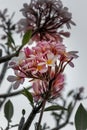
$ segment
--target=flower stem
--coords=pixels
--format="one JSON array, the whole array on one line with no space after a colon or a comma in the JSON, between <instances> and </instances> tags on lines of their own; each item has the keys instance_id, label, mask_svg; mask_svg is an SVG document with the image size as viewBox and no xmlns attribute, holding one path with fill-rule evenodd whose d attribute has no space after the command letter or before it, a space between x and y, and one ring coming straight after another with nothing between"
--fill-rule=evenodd
<instances>
[{"instance_id":1,"label":"flower stem","mask_svg":"<svg viewBox=\"0 0 87 130\"><path fill-rule=\"evenodd\" d=\"M43 104L41 103L39 106L34 108L30 114L24 125L22 130L28 130L30 128L31 124L34 119L36 115L39 111Z\"/></svg>"},{"instance_id":2,"label":"flower stem","mask_svg":"<svg viewBox=\"0 0 87 130\"><path fill-rule=\"evenodd\" d=\"M46 98L43 102L41 111L39 119L36 130L40 130L40 126L43 114L46 102Z\"/></svg>"}]
</instances>

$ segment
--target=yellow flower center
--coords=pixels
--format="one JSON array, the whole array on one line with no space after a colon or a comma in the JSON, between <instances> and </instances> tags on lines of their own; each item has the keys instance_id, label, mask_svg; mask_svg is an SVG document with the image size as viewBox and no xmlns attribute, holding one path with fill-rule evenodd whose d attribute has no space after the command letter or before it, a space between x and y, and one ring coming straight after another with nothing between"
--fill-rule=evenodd
<instances>
[{"instance_id":1,"label":"yellow flower center","mask_svg":"<svg viewBox=\"0 0 87 130\"><path fill-rule=\"evenodd\" d=\"M41 65L38 65L37 68L39 71L43 68L42 67Z\"/></svg>"},{"instance_id":2,"label":"yellow flower center","mask_svg":"<svg viewBox=\"0 0 87 130\"><path fill-rule=\"evenodd\" d=\"M52 59L48 59L50 60L47 60L47 64L49 65L52 64Z\"/></svg>"}]
</instances>

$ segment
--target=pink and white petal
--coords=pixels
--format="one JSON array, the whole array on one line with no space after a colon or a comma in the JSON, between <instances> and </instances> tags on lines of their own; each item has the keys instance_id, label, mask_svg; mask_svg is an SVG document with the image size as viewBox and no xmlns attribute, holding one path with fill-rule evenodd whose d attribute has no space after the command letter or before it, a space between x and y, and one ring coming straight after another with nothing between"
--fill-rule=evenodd
<instances>
[{"instance_id":1,"label":"pink and white petal","mask_svg":"<svg viewBox=\"0 0 87 130\"><path fill-rule=\"evenodd\" d=\"M33 83L32 87L34 92L34 93L38 93L38 89L37 88L36 83Z\"/></svg>"},{"instance_id":2,"label":"pink and white petal","mask_svg":"<svg viewBox=\"0 0 87 130\"><path fill-rule=\"evenodd\" d=\"M17 77L12 75L9 75L7 78L7 79L9 82L13 82L17 80Z\"/></svg>"},{"instance_id":3,"label":"pink and white petal","mask_svg":"<svg viewBox=\"0 0 87 130\"><path fill-rule=\"evenodd\" d=\"M20 84L23 84L25 79L23 78L20 79Z\"/></svg>"},{"instance_id":4,"label":"pink and white petal","mask_svg":"<svg viewBox=\"0 0 87 130\"><path fill-rule=\"evenodd\" d=\"M14 70L15 75L16 75L18 78L19 74L18 70Z\"/></svg>"},{"instance_id":5,"label":"pink and white petal","mask_svg":"<svg viewBox=\"0 0 87 130\"><path fill-rule=\"evenodd\" d=\"M38 72L43 73L47 72L48 68L47 70L47 67L44 67Z\"/></svg>"},{"instance_id":6,"label":"pink and white petal","mask_svg":"<svg viewBox=\"0 0 87 130\"><path fill-rule=\"evenodd\" d=\"M16 63L12 61L9 63L9 64L8 68L12 68L16 66Z\"/></svg>"},{"instance_id":7,"label":"pink and white petal","mask_svg":"<svg viewBox=\"0 0 87 130\"><path fill-rule=\"evenodd\" d=\"M33 67L31 72L33 76L34 75L39 71L35 68L33 70Z\"/></svg>"},{"instance_id":8,"label":"pink and white petal","mask_svg":"<svg viewBox=\"0 0 87 130\"><path fill-rule=\"evenodd\" d=\"M44 60L37 64L40 66L44 66L45 65L45 61L47 60L43 59Z\"/></svg>"},{"instance_id":9,"label":"pink and white petal","mask_svg":"<svg viewBox=\"0 0 87 130\"><path fill-rule=\"evenodd\" d=\"M54 54L50 52L47 54L47 58L49 59L53 59L54 58Z\"/></svg>"},{"instance_id":10,"label":"pink and white petal","mask_svg":"<svg viewBox=\"0 0 87 130\"><path fill-rule=\"evenodd\" d=\"M18 59L20 60L18 61L23 60L27 57L26 56L25 53L22 51L20 51Z\"/></svg>"},{"instance_id":11,"label":"pink and white petal","mask_svg":"<svg viewBox=\"0 0 87 130\"><path fill-rule=\"evenodd\" d=\"M39 84L37 79L33 84L32 87L35 94L38 94L39 92Z\"/></svg>"},{"instance_id":12,"label":"pink and white petal","mask_svg":"<svg viewBox=\"0 0 87 130\"><path fill-rule=\"evenodd\" d=\"M41 97L38 95L33 94L34 101L37 102L38 102L38 99L39 101Z\"/></svg>"},{"instance_id":13,"label":"pink and white petal","mask_svg":"<svg viewBox=\"0 0 87 130\"><path fill-rule=\"evenodd\" d=\"M73 69L74 65L73 62L69 62L69 64Z\"/></svg>"},{"instance_id":14,"label":"pink and white petal","mask_svg":"<svg viewBox=\"0 0 87 130\"><path fill-rule=\"evenodd\" d=\"M20 81L16 81L13 85L13 88L16 89L20 86Z\"/></svg>"},{"instance_id":15,"label":"pink and white petal","mask_svg":"<svg viewBox=\"0 0 87 130\"><path fill-rule=\"evenodd\" d=\"M26 75L24 73L20 72L18 75L19 75L19 77L27 78L26 77Z\"/></svg>"}]
</instances>

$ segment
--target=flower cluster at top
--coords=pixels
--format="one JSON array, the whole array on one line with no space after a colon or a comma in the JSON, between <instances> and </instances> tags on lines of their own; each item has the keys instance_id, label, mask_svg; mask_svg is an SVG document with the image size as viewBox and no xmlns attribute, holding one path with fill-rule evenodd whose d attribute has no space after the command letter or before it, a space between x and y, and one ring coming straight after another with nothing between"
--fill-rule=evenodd
<instances>
[{"instance_id":1,"label":"flower cluster at top","mask_svg":"<svg viewBox=\"0 0 87 130\"><path fill-rule=\"evenodd\" d=\"M75 24L72 20L72 14L69 12L67 7L63 7L63 5L61 1L59 0L31 0L30 4L28 6L27 2L25 5L24 3L24 8L22 9L21 10L24 17L25 18L22 18L19 22L19 31L24 31L26 32L28 30L32 30L33 34L33 35L32 39L36 41L38 41L42 40L42 39L47 41L52 40L56 41L61 40L61 41L63 40L63 36L68 37L70 36L70 33L66 31L63 30L64 25L66 25L67 29L70 29L71 27L71 25L75 25Z\"/></svg>"},{"instance_id":2,"label":"flower cluster at top","mask_svg":"<svg viewBox=\"0 0 87 130\"><path fill-rule=\"evenodd\" d=\"M48 100L57 98L60 95L65 83L65 77L63 73L66 66L69 65L74 68L74 65L72 61L73 59L78 57L77 52L78 51L67 51L62 39L61 35L68 36L69 33L67 32L62 31L58 32L58 28L62 27L63 24L65 24L69 27L70 27L70 23L74 24L71 20L71 13L69 13L67 8L63 6L61 1L59 0L32 0L30 4L31 5L24 4L24 8L22 10L23 14L25 17L25 19L21 19L19 23L23 26L22 27L21 29L25 32L28 30L32 30L32 38L31 36L32 41L36 41L36 44L32 48L28 47L28 46L21 50L18 57L16 57L12 58L9 64L9 67L13 69L15 74L15 76L11 75L8 76L8 81L13 82L13 85L14 89L18 88L21 83L22 85L27 77L32 83L32 87L33 91L32 94L34 98L35 102L42 101L43 99L47 99Z\"/></svg>"}]
</instances>

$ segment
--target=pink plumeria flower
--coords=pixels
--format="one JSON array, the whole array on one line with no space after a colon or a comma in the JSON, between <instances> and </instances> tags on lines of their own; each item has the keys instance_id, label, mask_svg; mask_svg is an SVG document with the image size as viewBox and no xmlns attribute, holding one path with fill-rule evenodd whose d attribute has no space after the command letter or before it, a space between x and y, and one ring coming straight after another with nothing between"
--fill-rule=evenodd
<instances>
[{"instance_id":1,"label":"pink plumeria flower","mask_svg":"<svg viewBox=\"0 0 87 130\"><path fill-rule=\"evenodd\" d=\"M7 79L8 81L13 83L13 88L16 89L22 84L24 83L24 78L26 77L23 73L16 71L15 72L15 76L11 75L9 75Z\"/></svg>"},{"instance_id":2,"label":"pink plumeria flower","mask_svg":"<svg viewBox=\"0 0 87 130\"><path fill-rule=\"evenodd\" d=\"M47 52L47 57L46 62L47 66L55 66L55 63L57 59L57 55L56 57L53 53L49 52L48 54Z\"/></svg>"}]
</instances>

